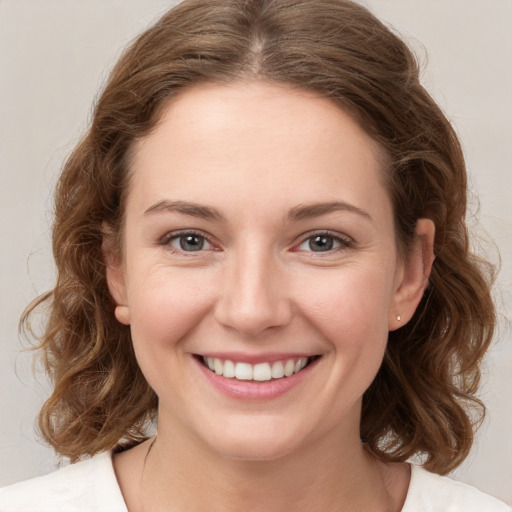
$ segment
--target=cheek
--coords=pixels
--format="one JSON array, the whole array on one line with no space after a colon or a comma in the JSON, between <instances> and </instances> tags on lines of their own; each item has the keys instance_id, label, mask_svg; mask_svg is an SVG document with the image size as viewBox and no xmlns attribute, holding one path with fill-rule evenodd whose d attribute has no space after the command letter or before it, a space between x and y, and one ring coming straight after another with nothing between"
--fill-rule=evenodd
<instances>
[{"instance_id":1,"label":"cheek","mask_svg":"<svg viewBox=\"0 0 512 512\"><path fill-rule=\"evenodd\" d=\"M130 310L132 335L136 348L142 344L151 346L164 344L169 345L176 345L188 333L195 328L211 307L213 299L209 292L209 288L204 286L204 279L190 279L188 272L163 270L155 271L145 276L143 274L129 291L128 296Z\"/></svg>"},{"instance_id":2,"label":"cheek","mask_svg":"<svg viewBox=\"0 0 512 512\"><path fill-rule=\"evenodd\" d=\"M387 330L387 323L388 311L392 301L393 289L391 281L382 273L371 269L354 268L338 272L333 272L324 276L313 276L309 283L302 279L302 293L295 295L300 303L304 314L311 317L312 321L320 322L327 328L330 324L335 329L337 325L357 329L372 325L383 327Z\"/></svg>"},{"instance_id":3,"label":"cheek","mask_svg":"<svg viewBox=\"0 0 512 512\"><path fill-rule=\"evenodd\" d=\"M348 366L358 360L363 367L367 365L372 368L380 366L388 336L388 313L392 296L392 285L383 273L354 268L350 271L335 273L309 284L307 293L302 294L299 307L303 315L342 358Z\"/></svg>"},{"instance_id":4,"label":"cheek","mask_svg":"<svg viewBox=\"0 0 512 512\"><path fill-rule=\"evenodd\" d=\"M195 279L190 279L187 272L161 269L145 274L141 273L137 283L133 284L128 294L131 322L130 326L134 350L139 365L149 384L161 397L171 392L172 400L176 399L175 391L179 390L179 383L185 378L183 360L186 350L186 344L182 341L197 329L204 317L208 315L212 302L211 293ZM170 375L175 385L169 386Z\"/></svg>"}]
</instances>

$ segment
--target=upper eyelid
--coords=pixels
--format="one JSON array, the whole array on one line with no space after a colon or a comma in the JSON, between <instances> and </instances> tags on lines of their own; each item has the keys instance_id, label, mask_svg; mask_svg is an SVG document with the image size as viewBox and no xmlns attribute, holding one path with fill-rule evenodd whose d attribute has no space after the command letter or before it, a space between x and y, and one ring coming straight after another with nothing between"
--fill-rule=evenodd
<instances>
[{"instance_id":1,"label":"upper eyelid","mask_svg":"<svg viewBox=\"0 0 512 512\"><path fill-rule=\"evenodd\" d=\"M202 230L196 229L182 229L180 230L170 231L166 233L161 237L160 236L160 241L169 241L180 236L187 235L196 235L200 236L204 238L211 243L211 236L207 233L203 232Z\"/></svg>"},{"instance_id":2,"label":"upper eyelid","mask_svg":"<svg viewBox=\"0 0 512 512\"><path fill-rule=\"evenodd\" d=\"M302 234L295 239L298 241L293 243L293 247L300 245L312 237L320 235L324 235L329 236L347 245L353 244L354 242L353 238L343 233L327 229L317 229ZM217 246L220 244L214 242L214 237L211 235L199 229L184 229L171 231L163 235L159 240L159 244L166 244L174 239L184 235L197 235L203 237L209 244Z\"/></svg>"},{"instance_id":3,"label":"upper eyelid","mask_svg":"<svg viewBox=\"0 0 512 512\"><path fill-rule=\"evenodd\" d=\"M209 244L215 249L218 245L212 239L211 235L200 230L196 229L184 229L180 230L170 231L158 239L157 245L169 245L171 241L176 239L180 237L180 236L193 235L199 236L205 239L205 241ZM203 252L208 249L197 251L198 253ZM185 251L182 251L184 254L189 252ZM174 250L179 251L179 248Z\"/></svg>"},{"instance_id":4,"label":"upper eyelid","mask_svg":"<svg viewBox=\"0 0 512 512\"><path fill-rule=\"evenodd\" d=\"M308 256L313 255L316 257L326 257L336 254L340 251L344 251L355 247L354 239L346 235L328 230L316 230L302 235L298 242L293 245L290 250L293 252L301 252L308 255ZM328 236L338 241L339 245L338 246L326 251L317 251L302 249L299 247L315 236L320 236L322 235Z\"/></svg>"},{"instance_id":5,"label":"upper eyelid","mask_svg":"<svg viewBox=\"0 0 512 512\"><path fill-rule=\"evenodd\" d=\"M323 230L314 230L303 234L299 237L300 243L302 243L310 238L315 236L324 235L329 236L340 241L348 243L352 243L354 242L353 238L345 234L341 233L331 230Z\"/></svg>"}]
</instances>

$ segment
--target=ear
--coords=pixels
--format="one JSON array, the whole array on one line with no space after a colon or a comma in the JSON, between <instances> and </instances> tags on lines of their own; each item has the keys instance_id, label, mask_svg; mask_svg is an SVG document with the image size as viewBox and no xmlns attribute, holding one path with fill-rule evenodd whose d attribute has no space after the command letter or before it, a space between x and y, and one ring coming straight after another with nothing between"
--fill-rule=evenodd
<instances>
[{"instance_id":1,"label":"ear","mask_svg":"<svg viewBox=\"0 0 512 512\"><path fill-rule=\"evenodd\" d=\"M125 275L124 267L121 252L115 240L117 238L112 229L104 224L102 231L103 237L102 246L102 250L106 271L106 278L109 291L116 305L115 310L115 314L116 318L122 325L130 325L130 314L127 302Z\"/></svg>"},{"instance_id":2,"label":"ear","mask_svg":"<svg viewBox=\"0 0 512 512\"><path fill-rule=\"evenodd\" d=\"M399 278L390 309L388 317L388 327L390 331L398 329L407 323L412 317L422 297L427 286L432 267L433 262L435 258L433 250L434 244L435 226L432 220L428 219L418 219L415 230L415 239L406 261L403 264L403 270Z\"/></svg>"}]
</instances>

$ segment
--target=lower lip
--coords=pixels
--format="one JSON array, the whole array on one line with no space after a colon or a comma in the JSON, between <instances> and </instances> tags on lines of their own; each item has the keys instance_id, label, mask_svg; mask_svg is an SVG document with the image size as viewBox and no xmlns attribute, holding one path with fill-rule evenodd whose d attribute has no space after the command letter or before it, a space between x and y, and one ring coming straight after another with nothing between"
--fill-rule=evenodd
<instances>
[{"instance_id":1,"label":"lower lip","mask_svg":"<svg viewBox=\"0 0 512 512\"><path fill-rule=\"evenodd\" d=\"M288 377L267 381L247 381L227 378L218 375L202 364L195 356L194 359L200 370L212 386L223 394L229 397L241 400L262 401L275 399L283 395L301 383L311 372L319 359L315 360L299 372Z\"/></svg>"}]
</instances>

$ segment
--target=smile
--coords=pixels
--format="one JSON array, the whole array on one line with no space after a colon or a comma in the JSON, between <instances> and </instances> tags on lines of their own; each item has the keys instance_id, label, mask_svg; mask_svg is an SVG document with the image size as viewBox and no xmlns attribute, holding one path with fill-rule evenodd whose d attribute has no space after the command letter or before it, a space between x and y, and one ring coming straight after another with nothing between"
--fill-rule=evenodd
<instances>
[{"instance_id":1,"label":"smile","mask_svg":"<svg viewBox=\"0 0 512 512\"><path fill-rule=\"evenodd\" d=\"M210 370L218 375L226 378L247 381L267 381L289 377L302 371L313 358L309 357L293 358L270 362L262 362L254 365L246 362L236 362L210 357L202 357L204 363Z\"/></svg>"}]
</instances>

